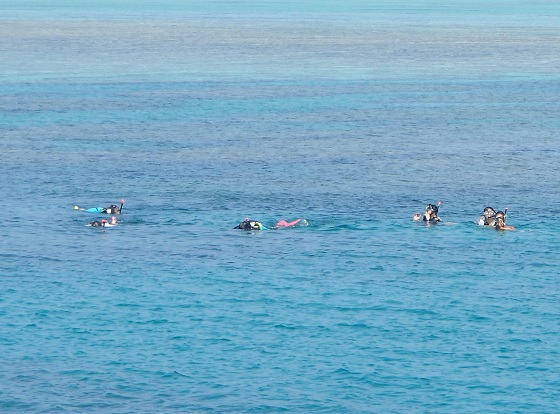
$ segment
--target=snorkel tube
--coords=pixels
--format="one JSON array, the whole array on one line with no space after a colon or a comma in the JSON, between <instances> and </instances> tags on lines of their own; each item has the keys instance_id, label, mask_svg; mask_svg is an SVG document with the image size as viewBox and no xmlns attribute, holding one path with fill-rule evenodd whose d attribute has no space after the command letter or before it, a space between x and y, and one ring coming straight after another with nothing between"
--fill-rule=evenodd
<instances>
[{"instance_id":1,"label":"snorkel tube","mask_svg":"<svg viewBox=\"0 0 560 414\"><path fill-rule=\"evenodd\" d=\"M442 221L439 217L438 212L439 214L439 206L440 208L443 203L441 202L443 201L438 201L437 206L437 210L435 215L437 219L437 221Z\"/></svg>"}]
</instances>

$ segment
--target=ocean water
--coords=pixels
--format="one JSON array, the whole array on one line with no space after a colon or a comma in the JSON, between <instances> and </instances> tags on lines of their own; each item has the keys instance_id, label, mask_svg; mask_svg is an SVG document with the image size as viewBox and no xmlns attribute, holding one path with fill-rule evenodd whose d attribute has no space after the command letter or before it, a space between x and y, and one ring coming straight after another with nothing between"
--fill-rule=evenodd
<instances>
[{"instance_id":1,"label":"ocean water","mask_svg":"<svg viewBox=\"0 0 560 414\"><path fill-rule=\"evenodd\" d=\"M556 413L560 411L559 203L560 123L560 5L555 1L246 1L0 1L0 192L4 206L0 245L0 412L31 412L410 413ZM119 227L102 229L85 226L101 216L72 209L116 204L126 199ZM509 210L508 221L516 231L499 232L474 225L486 205ZM248 233L231 229L247 216L271 226L280 219L304 218L307 226ZM426 227L412 222L411 215L440 200L443 225Z\"/></svg>"}]
</instances>

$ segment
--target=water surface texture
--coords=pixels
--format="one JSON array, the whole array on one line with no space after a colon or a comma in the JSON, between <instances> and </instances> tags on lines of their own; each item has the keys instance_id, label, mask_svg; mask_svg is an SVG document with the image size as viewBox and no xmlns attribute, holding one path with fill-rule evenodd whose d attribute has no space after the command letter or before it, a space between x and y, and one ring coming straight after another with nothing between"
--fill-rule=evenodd
<instances>
[{"instance_id":1,"label":"water surface texture","mask_svg":"<svg viewBox=\"0 0 560 414\"><path fill-rule=\"evenodd\" d=\"M555 1L208 1L0 1L0 192L4 205L0 249L0 412L129 412L474 413L556 413L560 411L559 261L560 69L560 5ZM102 216L72 209L117 204L126 199L119 227L103 229L85 226ZM271 226L280 219L304 218L307 226L247 233L231 229L247 216ZM509 233L478 227L474 223L486 205L508 210ZM443 225L427 227L411 222L412 214L440 200Z\"/></svg>"}]
</instances>

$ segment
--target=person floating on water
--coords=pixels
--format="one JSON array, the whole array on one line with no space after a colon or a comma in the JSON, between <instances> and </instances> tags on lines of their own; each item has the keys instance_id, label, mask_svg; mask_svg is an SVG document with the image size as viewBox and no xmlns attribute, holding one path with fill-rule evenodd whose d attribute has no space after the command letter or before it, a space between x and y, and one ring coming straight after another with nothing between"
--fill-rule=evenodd
<instances>
[{"instance_id":1,"label":"person floating on water","mask_svg":"<svg viewBox=\"0 0 560 414\"><path fill-rule=\"evenodd\" d=\"M431 204L428 205L424 214L416 213L413 217L413 221L418 221L422 220L428 224L434 224L442 221L438 215L439 207L442 203L440 200L437 205Z\"/></svg>"},{"instance_id":2,"label":"person floating on water","mask_svg":"<svg viewBox=\"0 0 560 414\"><path fill-rule=\"evenodd\" d=\"M483 215L479 218L478 223L478 225L483 226L494 226L495 222L495 218L496 214L495 210L491 207L485 207L483 213Z\"/></svg>"},{"instance_id":3,"label":"person floating on water","mask_svg":"<svg viewBox=\"0 0 560 414\"><path fill-rule=\"evenodd\" d=\"M505 210L506 212L505 213L501 211L498 211L495 216L495 222L493 226L496 230L515 230L515 227L506 225L506 221L507 217L506 213L507 213L507 209Z\"/></svg>"},{"instance_id":4,"label":"person floating on water","mask_svg":"<svg viewBox=\"0 0 560 414\"><path fill-rule=\"evenodd\" d=\"M248 216L243 222L242 222L237 226L233 228L235 229L239 229L248 231L257 230L264 230L268 229L264 226L258 221L253 220L253 221L249 220Z\"/></svg>"},{"instance_id":5,"label":"person floating on water","mask_svg":"<svg viewBox=\"0 0 560 414\"><path fill-rule=\"evenodd\" d=\"M233 229L240 229L248 231L257 230L268 230L269 228L265 226L260 222L251 220L247 217L246 219ZM272 228L277 229L282 228L293 227L300 223L302 219L298 219L291 222L288 222L284 220L281 220Z\"/></svg>"},{"instance_id":6,"label":"person floating on water","mask_svg":"<svg viewBox=\"0 0 560 414\"><path fill-rule=\"evenodd\" d=\"M109 222L105 219L100 220L102 221L94 221L88 224L92 227L105 227L105 224Z\"/></svg>"},{"instance_id":7,"label":"person floating on water","mask_svg":"<svg viewBox=\"0 0 560 414\"><path fill-rule=\"evenodd\" d=\"M78 210L95 213L110 214L121 214L124 203L124 198L123 200L122 198L120 207L116 205L113 204L108 207L102 208L104 207L96 207L87 209L79 207L78 205L75 205L73 209Z\"/></svg>"},{"instance_id":8,"label":"person floating on water","mask_svg":"<svg viewBox=\"0 0 560 414\"><path fill-rule=\"evenodd\" d=\"M89 226L94 227L111 227L116 226L118 223L117 217L113 216L110 223L105 219L98 221L97 220L90 223L89 222Z\"/></svg>"}]
</instances>

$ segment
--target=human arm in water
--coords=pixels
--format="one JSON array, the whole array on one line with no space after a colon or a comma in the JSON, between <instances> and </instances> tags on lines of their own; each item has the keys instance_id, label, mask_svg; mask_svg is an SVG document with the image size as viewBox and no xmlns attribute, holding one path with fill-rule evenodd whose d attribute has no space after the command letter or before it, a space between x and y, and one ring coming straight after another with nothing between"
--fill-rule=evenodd
<instances>
[{"instance_id":1,"label":"human arm in water","mask_svg":"<svg viewBox=\"0 0 560 414\"><path fill-rule=\"evenodd\" d=\"M505 225L505 223L502 225L497 224L493 227L497 230L516 230L515 226Z\"/></svg>"}]
</instances>

